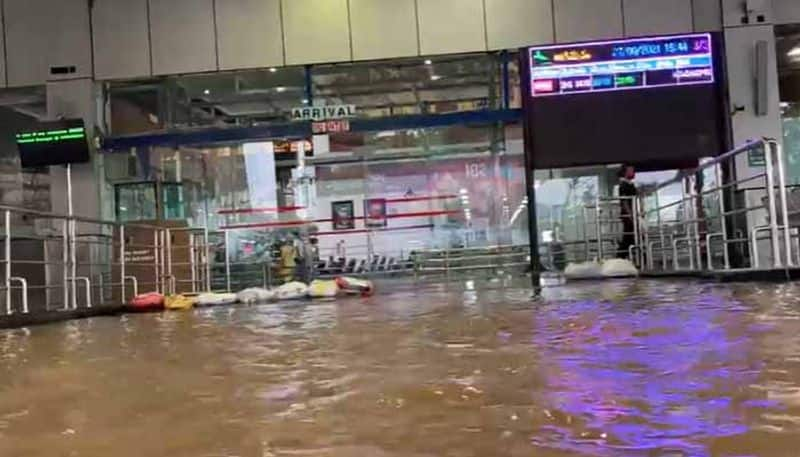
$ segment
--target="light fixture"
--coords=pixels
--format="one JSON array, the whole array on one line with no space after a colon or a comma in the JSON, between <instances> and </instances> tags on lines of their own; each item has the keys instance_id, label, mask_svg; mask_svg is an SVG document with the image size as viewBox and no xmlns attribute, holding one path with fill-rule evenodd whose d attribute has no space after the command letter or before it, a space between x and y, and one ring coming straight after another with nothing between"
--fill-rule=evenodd
<instances>
[{"instance_id":1,"label":"light fixture","mask_svg":"<svg viewBox=\"0 0 800 457\"><path fill-rule=\"evenodd\" d=\"M277 86L279 87L276 87L276 91L280 93L281 93L286 91L286 87L281 86Z\"/></svg>"},{"instance_id":2,"label":"light fixture","mask_svg":"<svg viewBox=\"0 0 800 457\"><path fill-rule=\"evenodd\" d=\"M203 93L205 94L203 95L210 95L211 91L209 89L205 89Z\"/></svg>"},{"instance_id":3,"label":"light fixture","mask_svg":"<svg viewBox=\"0 0 800 457\"><path fill-rule=\"evenodd\" d=\"M430 79L433 81L437 81L441 79L443 77L439 75L431 75Z\"/></svg>"},{"instance_id":4,"label":"light fixture","mask_svg":"<svg viewBox=\"0 0 800 457\"><path fill-rule=\"evenodd\" d=\"M308 104L309 102L309 100L305 98L301 100L302 104Z\"/></svg>"},{"instance_id":5,"label":"light fixture","mask_svg":"<svg viewBox=\"0 0 800 457\"><path fill-rule=\"evenodd\" d=\"M271 73L275 73L277 72L277 68L273 67L269 68L269 70Z\"/></svg>"},{"instance_id":6,"label":"light fixture","mask_svg":"<svg viewBox=\"0 0 800 457\"><path fill-rule=\"evenodd\" d=\"M424 62L424 64L429 66L432 65L432 60L430 59L426 59Z\"/></svg>"},{"instance_id":7,"label":"light fixture","mask_svg":"<svg viewBox=\"0 0 800 457\"><path fill-rule=\"evenodd\" d=\"M800 57L800 45L797 45L787 52L787 56L792 58L796 58Z\"/></svg>"}]
</instances>

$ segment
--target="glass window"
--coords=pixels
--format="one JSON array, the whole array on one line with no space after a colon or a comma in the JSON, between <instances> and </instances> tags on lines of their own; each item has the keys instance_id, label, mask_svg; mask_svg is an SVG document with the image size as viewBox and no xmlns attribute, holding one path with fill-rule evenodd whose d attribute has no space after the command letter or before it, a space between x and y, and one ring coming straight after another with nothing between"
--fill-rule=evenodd
<instances>
[{"instance_id":1,"label":"glass window","mask_svg":"<svg viewBox=\"0 0 800 457\"><path fill-rule=\"evenodd\" d=\"M186 218L184 199L183 185L178 183L164 183L161 185L162 193L162 197L163 219L168 220L182 220Z\"/></svg>"},{"instance_id":2,"label":"glass window","mask_svg":"<svg viewBox=\"0 0 800 457\"><path fill-rule=\"evenodd\" d=\"M316 66L312 68L313 104L355 104L361 117L380 117L417 114L437 114L499 108L501 96L499 92L500 67L497 55L489 54L459 56L445 56L377 62Z\"/></svg>"},{"instance_id":3,"label":"glass window","mask_svg":"<svg viewBox=\"0 0 800 457\"><path fill-rule=\"evenodd\" d=\"M133 183L129 184L119 184L115 186L117 219L119 222L140 221L153 221L157 219L156 188L155 183Z\"/></svg>"}]
</instances>

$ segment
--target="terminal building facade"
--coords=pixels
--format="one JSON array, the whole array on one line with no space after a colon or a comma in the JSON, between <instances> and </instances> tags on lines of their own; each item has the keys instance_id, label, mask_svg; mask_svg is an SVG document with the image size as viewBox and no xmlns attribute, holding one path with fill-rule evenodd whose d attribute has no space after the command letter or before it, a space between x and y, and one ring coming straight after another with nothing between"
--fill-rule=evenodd
<instances>
[{"instance_id":1,"label":"terminal building facade","mask_svg":"<svg viewBox=\"0 0 800 457\"><path fill-rule=\"evenodd\" d=\"M541 166L526 161L526 126L531 79L522 55L531 47L669 36L712 36L716 47L719 99L696 99L696 113L721 113L720 138L701 155L712 157L755 138L776 138L784 144L788 184L800 184L800 3L792 0L97 0L4 0L0 80L5 130L3 204L66 213L64 169L20 170L12 133L36 121L82 117L93 142L91 163L73 166L75 213L84 217L162 223L191 228L234 229L232 255L237 261L257 257L264 240L306 223L318 239L321 256L382 257L401 262L416 250L537 243L555 238L580 238L574 207L612 192L620 162L643 162L642 182L661 180L681 167L659 161L657 140L613 138L570 161L557 149L537 151ZM636 144L643 156L620 155L621 145ZM529 224L529 206L534 208L538 224ZM751 164L737 163L740 174ZM758 191L742 198L761 199Z\"/></svg>"}]
</instances>

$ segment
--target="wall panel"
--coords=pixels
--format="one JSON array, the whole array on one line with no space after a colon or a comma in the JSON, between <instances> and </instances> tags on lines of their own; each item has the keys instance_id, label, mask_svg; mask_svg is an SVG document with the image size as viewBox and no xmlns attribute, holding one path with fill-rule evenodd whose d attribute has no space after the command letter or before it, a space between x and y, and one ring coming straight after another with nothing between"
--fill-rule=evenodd
<instances>
[{"instance_id":1,"label":"wall panel","mask_svg":"<svg viewBox=\"0 0 800 457\"><path fill-rule=\"evenodd\" d=\"M0 30L0 87L6 87L7 83L6 63L5 48L5 30ZM2 8L0 8L0 24L4 23L3 22L3 16L4 12Z\"/></svg>"},{"instance_id":2,"label":"wall panel","mask_svg":"<svg viewBox=\"0 0 800 457\"><path fill-rule=\"evenodd\" d=\"M630 37L652 35L684 33L693 31L692 0L623 0L625 34Z\"/></svg>"},{"instance_id":3,"label":"wall panel","mask_svg":"<svg viewBox=\"0 0 800 457\"><path fill-rule=\"evenodd\" d=\"M153 73L157 75L213 71L217 69L216 45L213 0L150 0L150 21Z\"/></svg>"},{"instance_id":4,"label":"wall panel","mask_svg":"<svg viewBox=\"0 0 800 457\"><path fill-rule=\"evenodd\" d=\"M7 65L8 82L10 86L21 86L42 84L49 79L88 77L92 75L92 67L88 3L83 0L60 0L56 2L45 0L5 0L4 4L5 10ZM75 71L63 76L51 75L50 68L60 66L75 66Z\"/></svg>"},{"instance_id":5,"label":"wall panel","mask_svg":"<svg viewBox=\"0 0 800 457\"><path fill-rule=\"evenodd\" d=\"M492 50L499 49L507 49L532 45L553 43L554 39L553 16L552 0L485 0L488 48Z\"/></svg>"},{"instance_id":6,"label":"wall panel","mask_svg":"<svg viewBox=\"0 0 800 457\"><path fill-rule=\"evenodd\" d=\"M722 14L719 0L692 0L694 29L698 32L719 31L722 27Z\"/></svg>"},{"instance_id":7,"label":"wall panel","mask_svg":"<svg viewBox=\"0 0 800 457\"><path fill-rule=\"evenodd\" d=\"M351 60L348 4L347 0L282 0L284 42L286 53L286 63L289 65L347 61Z\"/></svg>"},{"instance_id":8,"label":"wall panel","mask_svg":"<svg viewBox=\"0 0 800 457\"><path fill-rule=\"evenodd\" d=\"M623 37L622 5L620 0L555 0L555 12L556 38L557 42L570 42Z\"/></svg>"},{"instance_id":9,"label":"wall panel","mask_svg":"<svg viewBox=\"0 0 800 457\"><path fill-rule=\"evenodd\" d=\"M418 55L418 33L415 0L350 0L350 20L352 37L353 59L362 60L388 58Z\"/></svg>"},{"instance_id":10,"label":"wall panel","mask_svg":"<svg viewBox=\"0 0 800 457\"><path fill-rule=\"evenodd\" d=\"M149 35L147 9L147 0L103 0L95 2L92 12L93 36L93 42L95 58L95 78L100 79L115 79L151 76Z\"/></svg>"},{"instance_id":11,"label":"wall panel","mask_svg":"<svg viewBox=\"0 0 800 457\"><path fill-rule=\"evenodd\" d=\"M800 0L772 0L773 4L773 15L775 23L782 24L787 24L800 23Z\"/></svg>"},{"instance_id":12,"label":"wall panel","mask_svg":"<svg viewBox=\"0 0 800 457\"><path fill-rule=\"evenodd\" d=\"M216 7L217 34L220 70L278 66L284 64L282 26L280 14L280 0L217 0Z\"/></svg>"},{"instance_id":13,"label":"wall panel","mask_svg":"<svg viewBox=\"0 0 800 457\"><path fill-rule=\"evenodd\" d=\"M421 54L426 55L483 51L487 49L483 5L483 0L417 0Z\"/></svg>"}]
</instances>

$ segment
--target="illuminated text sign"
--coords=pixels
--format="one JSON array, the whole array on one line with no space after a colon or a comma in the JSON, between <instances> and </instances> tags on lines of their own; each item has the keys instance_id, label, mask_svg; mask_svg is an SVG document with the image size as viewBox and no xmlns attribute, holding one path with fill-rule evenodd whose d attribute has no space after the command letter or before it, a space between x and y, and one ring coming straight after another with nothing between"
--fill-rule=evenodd
<instances>
[{"instance_id":1,"label":"illuminated text sign","mask_svg":"<svg viewBox=\"0 0 800 457\"><path fill-rule=\"evenodd\" d=\"M711 34L687 35L539 47L530 48L531 95L535 97L622 90L628 90L699 84L710 84L715 82Z\"/></svg>"}]
</instances>

